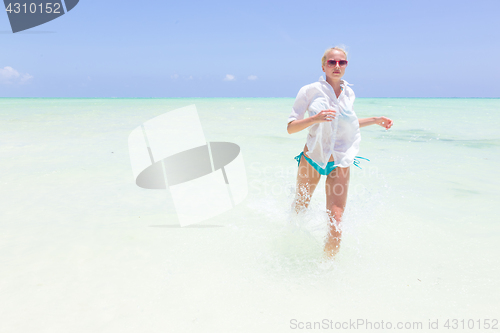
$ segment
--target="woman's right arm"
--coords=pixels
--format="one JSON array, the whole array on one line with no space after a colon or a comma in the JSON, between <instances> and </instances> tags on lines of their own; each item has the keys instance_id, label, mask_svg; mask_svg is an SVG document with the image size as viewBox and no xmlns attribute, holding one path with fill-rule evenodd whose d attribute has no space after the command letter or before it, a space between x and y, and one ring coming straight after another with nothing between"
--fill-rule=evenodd
<instances>
[{"instance_id":1,"label":"woman's right arm","mask_svg":"<svg viewBox=\"0 0 500 333\"><path fill-rule=\"evenodd\" d=\"M299 120L295 120L288 123L287 127L287 131L290 135L291 134L301 131L306 128L314 124L315 122L313 118L315 117L309 117L304 119Z\"/></svg>"},{"instance_id":2,"label":"woman's right arm","mask_svg":"<svg viewBox=\"0 0 500 333\"><path fill-rule=\"evenodd\" d=\"M309 105L310 99L308 96L308 91L310 84L301 88L298 93L292 108L292 112L288 119L287 130L289 134L295 133L303 130L316 123L333 120L335 116L335 110L324 110L314 115L307 118L304 118L307 109Z\"/></svg>"},{"instance_id":3,"label":"woman's right arm","mask_svg":"<svg viewBox=\"0 0 500 333\"><path fill-rule=\"evenodd\" d=\"M291 134L301 131L316 123L332 121L335 117L336 110L323 110L317 114L313 116L303 119L298 120L294 120L288 123L287 128L288 133Z\"/></svg>"}]
</instances>

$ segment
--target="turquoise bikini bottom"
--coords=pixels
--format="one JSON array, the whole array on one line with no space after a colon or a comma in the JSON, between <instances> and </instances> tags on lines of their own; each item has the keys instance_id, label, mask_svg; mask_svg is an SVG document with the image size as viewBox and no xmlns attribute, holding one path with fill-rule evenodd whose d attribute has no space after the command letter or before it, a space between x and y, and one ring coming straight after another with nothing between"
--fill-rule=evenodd
<instances>
[{"instance_id":1,"label":"turquoise bikini bottom","mask_svg":"<svg viewBox=\"0 0 500 333\"><path fill-rule=\"evenodd\" d=\"M322 168L316 163L312 160L306 156L305 156L303 152L300 153L300 154L295 157L295 160L298 162L298 166L300 164L300 160L302 156L304 156L307 162L312 166L322 175L327 175L337 167L338 166L334 166L335 162L334 161L330 162L329 161L325 167L326 168ZM369 161L369 159L363 157L355 156L353 164L359 168L362 168L359 166L360 160L358 159L363 159Z\"/></svg>"}]
</instances>

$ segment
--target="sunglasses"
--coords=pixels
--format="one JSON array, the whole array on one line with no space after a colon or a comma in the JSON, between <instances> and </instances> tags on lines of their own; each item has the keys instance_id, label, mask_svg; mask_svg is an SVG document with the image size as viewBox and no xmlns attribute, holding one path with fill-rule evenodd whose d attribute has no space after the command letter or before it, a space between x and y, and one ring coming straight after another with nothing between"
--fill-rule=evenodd
<instances>
[{"instance_id":1,"label":"sunglasses","mask_svg":"<svg viewBox=\"0 0 500 333\"><path fill-rule=\"evenodd\" d=\"M333 60L329 60L328 59L327 64L329 67L333 67L337 65L340 67L344 67L347 66L348 62L347 60L343 60L337 61Z\"/></svg>"}]
</instances>

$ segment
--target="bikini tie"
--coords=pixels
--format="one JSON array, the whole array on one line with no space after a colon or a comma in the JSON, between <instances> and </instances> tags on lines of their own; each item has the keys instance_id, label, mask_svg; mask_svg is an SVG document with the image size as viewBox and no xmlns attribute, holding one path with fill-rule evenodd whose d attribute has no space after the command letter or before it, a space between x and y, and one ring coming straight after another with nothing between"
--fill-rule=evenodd
<instances>
[{"instance_id":1,"label":"bikini tie","mask_svg":"<svg viewBox=\"0 0 500 333\"><path fill-rule=\"evenodd\" d=\"M368 159L363 157L357 156L355 156L353 163L355 166L361 169L362 169L359 165L361 161L358 159L363 159L369 161L371 160Z\"/></svg>"}]
</instances>

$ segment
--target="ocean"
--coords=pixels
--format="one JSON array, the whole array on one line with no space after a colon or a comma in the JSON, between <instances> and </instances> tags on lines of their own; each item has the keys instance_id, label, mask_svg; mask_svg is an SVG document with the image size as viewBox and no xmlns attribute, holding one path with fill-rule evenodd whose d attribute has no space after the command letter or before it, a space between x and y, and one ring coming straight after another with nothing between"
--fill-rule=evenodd
<instances>
[{"instance_id":1,"label":"ocean","mask_svg":"<svg viewBox=\"0 0 500 333\"><path fill-rule=\"evenodd\" d=\"M0 332L17 332L258 332L385 331L389 330L475 332L500 330L500 241L500 223L496 210L500 201L500 134L500 99L475 99L357 98L354 108L359 118L384 115L394 120L394 126L388 131L377 125L361 128L362 141L359 155L370 159L352 168L349 196L344 217L341 249L334 261L325 261L321 253L326 229L324 178L314 193L309 210L298 217L291 214L290 207L294 197L297 164L294 158L304 147L307 131L289 135L285 128L294 98L126 99L1 99L0 104L0 247ZM170 191L138 188L132 172L127 139L132 130L155 116L192 104L196 105L207 141L225 141L239 144L247 173L248 194L245 200L229 211L198 224L180 228Z\"/></svg>"}]
</instances>

